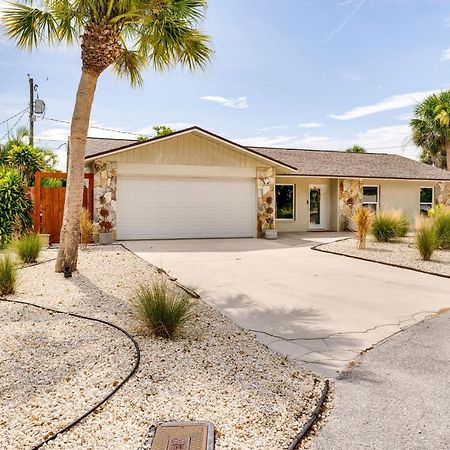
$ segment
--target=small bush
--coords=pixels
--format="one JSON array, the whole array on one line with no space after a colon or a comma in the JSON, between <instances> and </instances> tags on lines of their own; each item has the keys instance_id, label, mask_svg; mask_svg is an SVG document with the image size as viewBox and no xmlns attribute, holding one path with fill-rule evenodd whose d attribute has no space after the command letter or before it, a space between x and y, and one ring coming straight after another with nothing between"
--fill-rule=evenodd
<instances>
[{"instance_id":1,"label":"small bush","mask_svg":"<svg viewBox=\"0 0 450 450\"><path fill-rule=\"evenodd\" d=\"M140 285L135 294L134 303L137 313L140 318L152 331L157 336L167 338L171 338L180 327L189 319L191 310L192 304L188 295L174 290L170 287L165 279L161 278L148 285Z\"/></svg>"},{"instance_id":2,"label":"small bush","mask_svg":"<svg viewBox=\"0 0 450 450\"><path fill-rule=\"evenodd\" d=\"M437 246L442 249L450 249L450 208L445 206L439 205L430 210L429 214L433 221L433 227L436 235L437 241Z\"/></svg>"},{"instance_id":3,"label":"small bush","mask_svg":"<svg viewBox=\"0 0 450 450\"><path fill-rule=\"evenodd\" d=\"M82 208L80 218L80 241L83 247L92 242L93 236L93 223L90 217L90 213L88 212L86 208Z\"/></svg>"},{"instance_id":4,"label":"small bush","mask_svg":"<svg viewBox=\"0 0 450 450\"><path fill-rule=\"evenodd\" d=\"M431 259L433 253L437 246L437 240L433 223L430 219L425 219L421 218L417 220L416 229L416 236L415 241L421 257L423 260L427 261Z\"/></svg>"},{"instance_id":5,"label":"small bush","mask_svg":"<svg viewBox=\"0 0 450 450\"><path fill-rule=\"evenodd\" d=\"M388 242L400 237L405 237L409 229L409 222L403 212L396 210L390 210L388 211L384 211L375 217L372 227L372 233L378 242Z\"/></svg>"},{"instance_id":6,"label":"small bush","mask_svg":"<svg viewBox=\"0 0 450 450\"><path fill-rule=\"evenodd\" d=\"M10 255L0 255L0 295L9 295L15 293L16 279L16 268L13 260Z\"/></svg>"},{"instance_id":7,"label":"small bush","mask_svg":"<svg viewBox=\"0 0 450 450\"><path fill-rule=\"evenodd\" d=\"M22 237L16 241L15 246L19 257L22 262L26 264L29 263L34 263L37 259L42 248L42 244L41 239L37 234L29 234Z\"/></svg>"},{"instance_id":8,"label":"small bush","mask_svg":"<svg viewBox=\"0 0 450 450\"><path fill-rule=\"evenodd\" d=\"M353 220L355 221L358 240L358 249L365 249L366 247L367 234L368 234L371 228L374 219L373 212L367 208L361 207L356 210L353 216Z\"/></svg>"}]
</instances>

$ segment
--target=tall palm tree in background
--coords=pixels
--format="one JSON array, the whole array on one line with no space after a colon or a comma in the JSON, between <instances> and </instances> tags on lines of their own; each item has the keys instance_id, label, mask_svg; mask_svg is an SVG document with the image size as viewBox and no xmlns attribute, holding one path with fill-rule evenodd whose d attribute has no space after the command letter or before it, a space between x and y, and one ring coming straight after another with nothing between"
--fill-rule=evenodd
<instances>
[{"instance_id":1,"label":"tall palm tree in background","mask_svg":"<svg viewBox=\"0 0 450 450\"><path fill-rule=\"evenodd\" d=\"M101 73L111 65L119 76L127 77L133 86L142 85L142 71L149 64L158 71L180 64L192 70L205 67L211 56L208 37L198 27L204 16L207 0L54 0L28 1L24 0L10 5L3 13L3 22L8 36L21 48L32 49L44 43L51 44L81 42L82 69L71 123L70 138L70 154L68 168L67 189L59 252L55 270L60 273L67 267L75 271L77 264L84 172L84 157L92 105L98 79Z\"/></svg>"},{"instance_id":2,"label":"tall palm tree in background","mask_svg":"<svg viewBox=\"0 0 450 450\"><path fill-rule=\"evenodd\" d=\"M418 104L414 112L414 116L410 123L412 134L413 142L422 149L421 159L423 162L430 163L438 167L450 170L450 91L443 91L439 93L431 95Z\"/></svg>"}]
</instances>

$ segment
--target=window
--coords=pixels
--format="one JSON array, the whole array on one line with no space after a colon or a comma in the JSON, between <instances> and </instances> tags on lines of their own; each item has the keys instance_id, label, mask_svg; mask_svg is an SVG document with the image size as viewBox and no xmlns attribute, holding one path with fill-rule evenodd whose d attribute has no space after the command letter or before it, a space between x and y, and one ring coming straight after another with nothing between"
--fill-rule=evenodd
<instances>
[{"instance_id":1,"label":"window","mask_svg":"<svg viewBox=\"0 0 450 450\"><path fill-rule=\"evenodd\" d=\"M363 186L363 207L365 207L371 209L375 212L377 212L379 204L379 187L377 186Z\"/></svg>"},{"instance_id":2,"label":"window","mask_svg":"<svg viewBox=\"0 0 450 450\"><path fill-rule=\"evenodd\" d=\"M285 184L281 185L276 185L276 219L294 220L295 216L295 192L294 185L290 184Z\"/></svg>"},{"instance_id":3,"label":"window","mask_svg":"<svg viewBox=\"0 0 450 450\"><path fill-rule=\"evenodd\" d=\"M428 210L433 207L434 201L434 189L431 187L422 187L420 190L420 214L424 215L428 215Z\"/></svg>"}]
</instances>

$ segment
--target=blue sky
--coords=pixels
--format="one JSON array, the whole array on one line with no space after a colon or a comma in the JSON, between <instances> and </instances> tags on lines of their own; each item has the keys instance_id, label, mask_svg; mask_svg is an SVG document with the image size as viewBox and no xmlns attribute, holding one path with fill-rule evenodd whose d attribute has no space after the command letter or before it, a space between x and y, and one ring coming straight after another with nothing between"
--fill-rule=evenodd
<instances>
[{"instance_id":1,"label":"blue sky","mask_svg":"<svg viewBox=\"0 0 450 450\"><path fill-rule=\"evenodd\" d=\"M167 124L177 129L195 124L244 144L341 150L352 144L360 144L374 152L396 153L417 158L418 151L409 140L408 122L415 103L432 91L450 88L450 3L445 0L210 0L204 29L211 35L215 53L211 64L204 73L193 74L181 69L159 75L150 69L146 72L144 89L132 90L125 80L118 80L108 71L100 79L91 119L91 125L133 133L151 134L152 125ZM31 73L39 87L38 94L47 104L46 118L36 123L36 136L42 144L56 149L67 139L68 126L47 119L70 120L80 69L79 48L44 49L32 54L17 50L3 38L0 42L0 121L24 109L28 98L27 74ZM90 134L96 136L127 137L127 135L91 128ZM6 123L0 126L0 138L7 132ZM59 151L63 163L64 146ZM26 124L26 115L20 123Z\"/></svg>"}]
</instances>

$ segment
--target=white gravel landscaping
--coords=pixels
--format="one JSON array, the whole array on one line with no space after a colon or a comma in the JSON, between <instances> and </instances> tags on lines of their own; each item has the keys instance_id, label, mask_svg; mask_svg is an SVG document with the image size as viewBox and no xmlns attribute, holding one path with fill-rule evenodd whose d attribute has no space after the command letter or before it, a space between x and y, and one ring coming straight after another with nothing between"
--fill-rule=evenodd
<instances>
[{"instance_id":1,"label":"white gravel landscaping","mask_svg":"<svg viewBox=\"0 0 450 450\"><path fill-rule=\"evenodd\" d=\"M419 253L414 244L414 235L410 234L408 236L389 243L381 242L376 242L373 237L369 237L367 243L367 248L363 250L357 248L357 242L356 238L352 238L335 242L320 246L320 250L334 252L350 256L355 256L363 259L399 265L426 272L450 276L450 250L436 250L433 254L431 261L423 261L420 257Z\"/></svg>"},{"instance_id":2,"label":"white gravel landscaping","mask_svg":"<svg viewBox=\"0 0 450 450\"><path fill-rule=\"evenodd\" d=\"M69 280L53 272L53 261L19 271L18 293L10 298L108 320L126 329L138 340L142 359L138 373L101 408L74 428L48 444L46 448L71 449L140 449L144 443L149 426L160 421L201 419L212 421L216 427L216 449L255 450L284 450L307 420L320 395L324 382L261 345L252 334L244 331L202 301L195 300L194 315L177 339L168 341L150 336L135 318L130 302L133 290L139 282L148 282L157 275L155 270L120 246L94 247L80 253L79 271ZM122 380L131 369L134 361L133 345L119 332L104 325L62 315L55 315L29 307L1 302L0 307L0 330L2 337L0 357L0 440L2 450L28 449L52 432L56 432L92 406ZM52 251L47 251L46 258L55 256Z\"/></svg>"}]
</instances>

